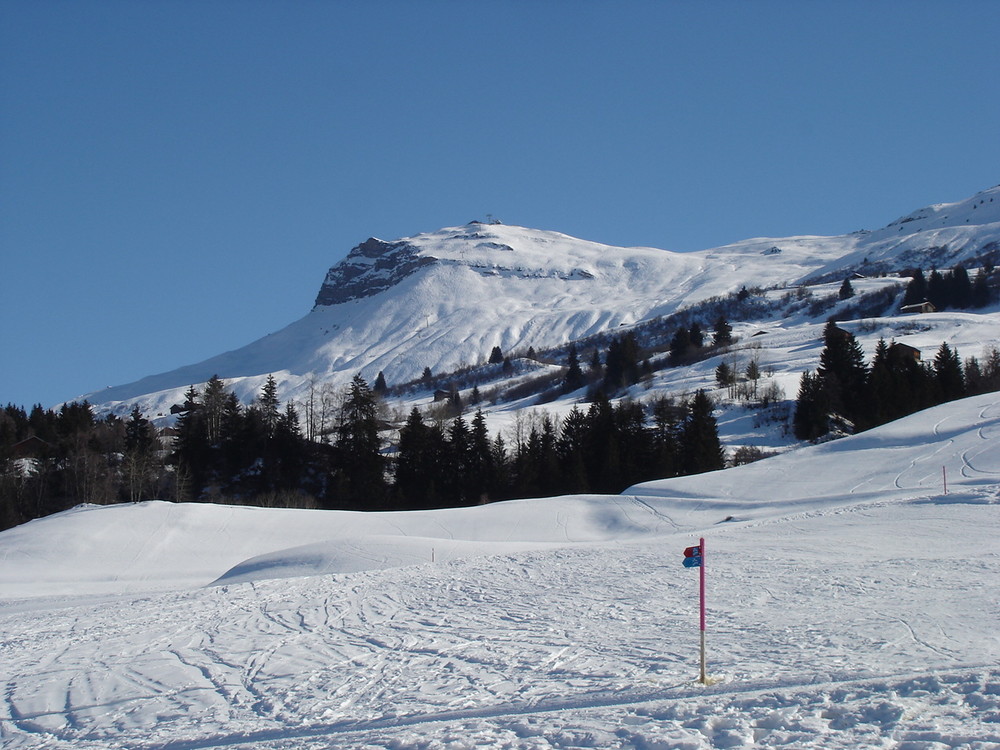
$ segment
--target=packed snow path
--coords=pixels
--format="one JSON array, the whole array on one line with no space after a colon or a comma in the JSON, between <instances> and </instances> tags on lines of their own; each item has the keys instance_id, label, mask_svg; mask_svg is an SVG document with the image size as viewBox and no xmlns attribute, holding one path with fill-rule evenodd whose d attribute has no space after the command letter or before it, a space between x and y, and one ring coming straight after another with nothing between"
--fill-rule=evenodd
<instances>
[{"instance_id":1,"label":"packed snow path","mask_svg":"<svg viewBox=\"0 0 1000 750\"><path fill-rule=\"evenodd\" d=\"M24 610L3 616L4 711L2 737L7 747L278 747L443 746L459 738L528 747L641 746L655 740L692 748L757 746L874 747L883 736L909 747L995 747L1000 741L1000 685L997 590L1000 562L995 546L997 505L884 504L764 525L748 535L735 525L715 535L710 582L709 670L721 683L705 689L697 684L696 576L678 565L682 539L478 558L365 573L249 583L59 609ZM965 541L970 560L946 543L933 560L929 549L945 531ZM902 520L914 538L885 543Z\"/></svg>"},{"instance_id":2,"label":"packed snow path","mask_svg":"<svg viewBox=\"0 0 1000 750\"><path fill-rule=\"evenodd\" d=\"M51 595L60 582L41 579L39 597L0 599L0 742L6 748L421 748L795 748L994 749L1000 746L1000 492L997 482L1000 407L981 399L812 452L785 458L786 470L820 479L826 499L822 504L773 482L771 506L745 505L746 519L723 523L721 512L735 503L737 484L765 468L705 476L712 493L694 498L689 483L656 483L656 493L607 499L606 536L571 543L565 534L595 536L595 523L567 523L568 498L519 505L521 540L483 542L477 556L466 514L431 516L453 536L466 535L462 555L390 568L279 579L303 556L286 515L268 529L278 549L258 548L255 564L202 573L221 582L152 594L116 594L96 582L77 599ZM700 534L709 541L708 664L714 685L698 686L697 573L680 566L681 551ZM910 479L909 490L851 493L857 476L881 474L883 487L944 460L963 464L948 495ZM136 580L153 580L125 542L134 527L112 523L127 507L68 514L62 520L106 518L105 544L120 545L136 570L104 570L128 591ZM4 563L28 568L25 528L17 535L0 535ZM851 458L838 496L822 470L836 454ZM218 535L219 544L247 545L236 518L225 516L229 536ZM861 438L882 444L883 450L850 451ZM80 579L98 580L106 558ZM428 516L419 516L411 527L426 535ZM205 558L220 566L221 550L206 550ZM682 490L689 505L665 498ZM580 514L593 512L592 499L579 505ZM931 456L922 469L914 454ZM322 561L346 560L329 551ZM39 547L35 560L54 554Z\"/></svg>"}]
</instances>

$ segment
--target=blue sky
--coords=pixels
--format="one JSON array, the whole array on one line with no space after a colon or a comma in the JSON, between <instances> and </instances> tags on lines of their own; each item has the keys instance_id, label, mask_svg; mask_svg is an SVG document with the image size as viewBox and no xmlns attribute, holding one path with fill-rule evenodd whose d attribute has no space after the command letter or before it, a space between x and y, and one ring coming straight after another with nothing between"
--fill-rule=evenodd
<instances>
[{"instance_id":1,"label":"blue sky","mask_svg":"<svg viewBox=\"0 0 1000 750\"><path fill-rule=\"evenodd\" d=\"M879 226L928 203L959 200L1000 182L999 2L494 2L76 2L0 0L0 403L52 405L107 385L124 383L242 346L308 313L327 268L369 236L391 239L494 215L507 223L550 229L595 241L690 251L756 236L835 234Z\"/></svg>"}]
</instances>

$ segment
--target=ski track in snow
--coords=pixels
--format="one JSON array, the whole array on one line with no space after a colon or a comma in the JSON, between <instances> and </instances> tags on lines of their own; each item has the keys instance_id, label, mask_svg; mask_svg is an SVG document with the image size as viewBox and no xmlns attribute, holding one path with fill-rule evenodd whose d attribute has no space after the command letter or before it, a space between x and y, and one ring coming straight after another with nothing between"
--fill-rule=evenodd
<instances>
[{"instance_id":1,"label":"ski track in snow","mask_svg":"<svg viewBox=\"0 0 1000 750\"><path fill-rule=\"evenodd\" d=\"M696 577L679 566L680 541L672 541L665 557L660 544L605 545L466 560L359 574L240 584L81 607L3 616L5 679L0 737L6 747L135 747L180 750L219 747L428 747L475 746L474 738L509 747L803 747L866 747L889 735L899 748L994 747L1000 742L1000 678L996 645L977 643L998 607L983 613L980 602L959 586L961 561L950 557L916 575L912 559L884 559L874 572L867 560L839 560L836 572L825 555L808 560L809 538L783 556L778 543L748 568L728 554L716 554L710 611L710 664L722 683L704 688L691 681L696 662ZM862 513L877 527L901 508L887 503L879 514L866 506ZM997 554L981 559L983 581L1000 576ZM930 613L921 611L929 592L943 592L944 604ZM824 601L837 613L831 624L816 609ZM772 522L772 539L783 540L790 530ZM920 719L928 704L935 704L933 727ZM955 507L908 506L935 515ZM731 548L735 527L714 544Z\"/></svg>"}]
</instances>

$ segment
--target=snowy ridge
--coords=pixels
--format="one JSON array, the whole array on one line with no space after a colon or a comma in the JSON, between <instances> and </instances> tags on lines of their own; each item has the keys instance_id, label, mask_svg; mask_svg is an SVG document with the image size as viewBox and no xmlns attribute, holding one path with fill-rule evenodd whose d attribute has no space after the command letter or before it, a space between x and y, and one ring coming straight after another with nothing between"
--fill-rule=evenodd
<instances>
[{"instance_id":1,"label":"snowy ridge","mask_svg":"<svg viewBox=\"0 0 1000 750\"><path fill-rule=\"evenodd\" d=\"M705 299L734 292L742 286L792 286L810 279L838 279L855 272L870 275L901 268L935 265L942 268L993 253L1000 261L1000 187L984 191L965 201L925 208L876 232L827 237L758 238L695 253L679 253L649 248L623 248L589 242L551 231L475 223L388 242L372 238L356 247L327 273L311 312L296 322L249 345L193 365L83 396L102 410L125 414L138 402L148 414L167 413L188 386L202 384L215 373L245 402L254 396L269 373L277 378L281 400L301 399L318 383L343 384L358 372L370 382L382 370L391 384L414 379L428 366L436 373L484 361L495 345L507 352L546 348L672 312Z\"/></svg>"},{"instance_id":2,"label":"snowy ridge","mask_svg":"<svg viewBox=\"0 0 1000 750\"><path fill-rule=\"evenodd\" d=\"M994 748L1000 745L1000 641L995 626L1000 613L1000 404L994 393L945 405L852 438L724 472L636 486L620 497L565 497L455 510L371 515L154 503L77 509L0 533L1 737L4 748L228 748L296 750L319 747L687 748ZM697 574L680 567L681 550L699 537L707 538L709 687L697 683ZM948 494L939 483L946 467Z\"/></svg>"},{"instance_id":3,"label":"snowy ridge","mask_svg":"<svg viewBox=\"0 0 1000 750\"><path fill-rule=\"evenodd\" d=\"M921 231L933 228L950 227L963 227L967 225L985 225L1000 221L1000 186L995 186L960 202L935 204L921 209L890 223L883 231L887 234L894 229L910 232Z\"/></svg>"},{"instance_id":4,"label":"snowy ridge","mask_svg":"<svg viewBox=\"0 0 1000 750\"><path fill-rule=\"evenodd\" d=\"M1000 185L981 192L963 201L929 206L898 219L882 229L861 235L856 249L814 274L812 278L835 276L843 277L846 271L872 274L885 270L897 270L917 267L946 269L959 262L976 263L984 256L989 256L995 265L1000 255Z\"/></svg>"}]
</instances>

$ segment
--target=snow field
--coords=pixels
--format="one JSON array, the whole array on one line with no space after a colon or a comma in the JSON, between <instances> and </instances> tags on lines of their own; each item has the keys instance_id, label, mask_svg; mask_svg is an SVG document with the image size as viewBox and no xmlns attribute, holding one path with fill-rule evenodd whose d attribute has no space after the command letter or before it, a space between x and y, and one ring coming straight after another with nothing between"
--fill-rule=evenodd
<instances>
[{"instance_id":1,"label":"snow field","mask_svg":"<svg viewBox=\"0 0 1000 750\"><path fill-rule=\"evenodd\" d=\"M728 471L638 486L619 497L553 498L450 511L372 515L153 504L78 509L0 534L0 743L5 748L136 748L174 750L201 748L687 748L891 748L895 750L996 750L1000 743L1000 407L994 394L941 406L865 434ZM708 666L714 685L698 685L697 572L681 567L682 549L706 537L708 586ZM948 495L935 483L942 464L953 467Z\"/></svg>"},{"instance_id":2,"label":"snow field","mask_svg":"<svg viewBox=\"0 0 1000 750\"><path fill-rule=\"evenodd\" d=\"M728 524L709 546L709 673L721 682L708 688L697 685L697 575L678 564L687 534L630 544L606 544L478 558L354 574L264 581L6 616L3 662L16 678L6 680L2 736L6 746L17 747L311 747L578 747L875 747L887 735L904 747L991 747L1000 741L1000 648L994 627L1000 614L996 594L985 608L981 588L1000 579L1000 555L987 553L996 531L995 505L894 503L746 526ZM943 545L939 559L928 559L923 542L948 530L970 543L971 566L959 545ZM918 532L917 539L882 543L900 523ZM897 556L915 542L919 555Z\"/></svg>"}]
</instances>

